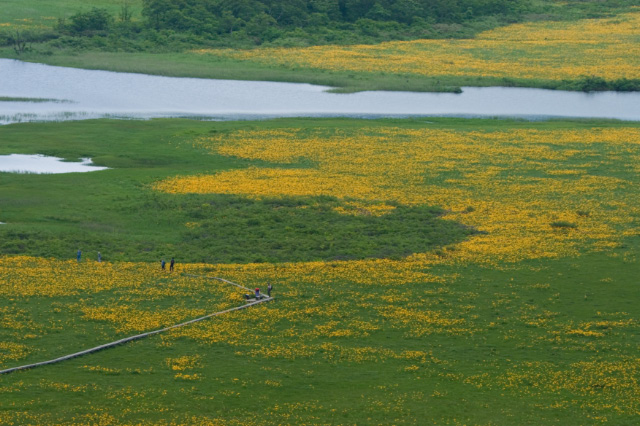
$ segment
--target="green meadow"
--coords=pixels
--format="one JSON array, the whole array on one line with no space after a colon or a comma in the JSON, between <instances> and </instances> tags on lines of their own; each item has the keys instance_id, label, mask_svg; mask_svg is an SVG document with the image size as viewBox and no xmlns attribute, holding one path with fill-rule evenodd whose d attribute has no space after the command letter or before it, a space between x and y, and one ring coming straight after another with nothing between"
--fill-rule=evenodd
<instances>
[{"instance_id":1,"label":"green meadow","mask_svg":"<svg viewBox=\"0 0 640 426\"><path fill-rule=\"evenodd\" d=\"M608 121L521 121L430 118L426 120L283 119L251 122L205 122L177 119L141 121L95 120L61 123L14 124L0 127L0 153L47 154L73 161L85 156L110 170L80 174L46 175L0 173L0 295L0 369L40 361L243 304L241 289L191 275L220 276L253 289L273 282L275 301L150 338L58 364L0 376L0 424L123 425L390 425L535 425L636 424L639 407L638 319L639 233L640 208L637 197L640 127L635 123ZM354 198L334 189L334 196L291 195L291 187L243 182L245 170L298 170L319 177L308 185L322 184L327 163L307 140L323 142L332 168L378 189L389 198ZM201 176L235 177L237 193L187 193L158 191L157 182ZM371 146L379 159L399 160L405 165L381 174L372 162L356 162L365 146ZM175 272L161 271L159 260L174 257L178 262ZM416 202L422 193L428 199L443 191L443 203ZM77 248L84 250L81 263L74 258ZM422 180L410 180L414 168Z\"/></svg>"},{"instance_id":2,"label":"green meadow","mask_svg":"<svg viewBox=\"0 0 640 426\"><path fill-rule=\"evenodd\" d=\"M89 2L78 0L70 0L38 1L4 0L0 17L3 23L9 23L5 29L11 30L13 25L19 28L42 27L50 27L56 23L57 19L62 18L66 18L78 12L85 12L94 7L108 9L112 14L117 14L123 4L123 0L92 0ZM140 7L142 1L129 1L130 4Z\"/></svg>"},{"instance_id":3,"label":"green meadow","mask_svg":"<svg viewBox=\"0 0 640 426\"><path fill-rule=\"evenodd\" d=\"M49 175L3 173L2 184L2 221L12 224L3 231L0 252L7 254L18 254L65 259L74 254L78 248L94 253L100 251L111 261L160 261L160 257L174 255L186 262L236 263L329 260L399 257L445 246L473 234L474 230L441 218L442 209L431 206L400 206L382 217L342 215L335 211L345 201L329 196L254 199L228 194L166 194L153 189L154 182L177 175L193 175L270 164L222 156L212 157L203 149L183 149L184 144L194 139L246 129L284 127L288 120L259 123L210 123L187 120L147 121L87 121L5 126L1 128L2 142L0 153L44 154L75 161L85 157L92 158L94 164L111 168L99 173ZM329 129L353 125L347 120L301 121L301 125ZM187 222L198 222L198 228L184 227ZM288 167L313 167L303 162Z\"/></svg>"}]
</instances>

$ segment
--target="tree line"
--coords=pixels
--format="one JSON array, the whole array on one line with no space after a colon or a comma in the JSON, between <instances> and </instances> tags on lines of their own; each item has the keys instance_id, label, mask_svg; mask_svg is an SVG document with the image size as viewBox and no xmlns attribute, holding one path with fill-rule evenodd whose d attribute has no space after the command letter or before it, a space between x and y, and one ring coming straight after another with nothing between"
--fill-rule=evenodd
<instances>
[{"instance_id":1,"label":"tree line","mask_svg":"<svg viewBox=\"0 0 640 426\"><path fill-rule=\"evenodd\" d=\"M504 24L535 19L572 19L601 16L626 10L638 0L568 0L560 3L555 0L143 0L134 7L130 0L123 0L118 13L101 8L79 11L71 16L60 17L55 27L48 31L0 33L0 45L12 45L18 54L27 51L31 42L47 42L51 47L66 48L136 51L176 50L198 46L245 48L258 45L293 46L325 44L375 43L392 40L407 40L425 38L458 38L471 37L476 33Z\"/></svg>"},{"instance_id":2,"label":"tree line","mask_svg":"<svg viewBox=\"0 0 640 426\"><path fill-rule=\"evenodd\" d=\"M106 41L94 41L93 44L112 44L115 39L119 45L135 49L166 45L199 44L215 46L248 47L264 44L295 45L367 43L403 39L454 37L467 37L480 30L507 22L514 22L526 11L530 0L265 0L142 0L142 8L133 8L127 0L123 0L120 12L116 15L101 7L79 12L67 18L61 18L49 38L63 37L62 42L71 45L87 45L87 40L69 40L64 37L107 37Z\"/></svg>"},{"instance_id":3,"label":"tree line","mask_svg":"<svg viewBox=\"0 0 640 426\"><path fill-rule=\"evenodd\" d=\"M193 32L197 34L221 34L244 30L252 35L263 36L270 32L275 35L278 31L294 28L305 29L321 27L332 27L348 29L350 24L363 20L404 25L431 23L461 23L468 20L489 15L514 16L526 6L527 1L517 0L308 0L144 0L142 14L147 20L146 24L158 30L162 29Z\"/></svg>"}]
</instances>

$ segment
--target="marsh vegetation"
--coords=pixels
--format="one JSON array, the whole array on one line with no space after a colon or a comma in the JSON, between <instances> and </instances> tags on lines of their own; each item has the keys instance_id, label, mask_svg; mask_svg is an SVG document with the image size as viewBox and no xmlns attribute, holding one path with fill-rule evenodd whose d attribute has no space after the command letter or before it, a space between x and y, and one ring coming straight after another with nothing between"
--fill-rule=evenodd
<instances>
[{"instance_id":1,"label":"marsh vegetation","mask_svg":"<svg viewBox=\"0 0 640 426\"><path fill-rule=\"evenodd\" d=\"M40 152L70 159L86 156L113 169L75 176L2 174L0 248L1 368L40 361L243 303L240 291L181 274L221 276L252 288L274 283L277 302L58 365L3 377L0 422L27 424L244 424L303 423L414 424L425 419L440 424L534 424L634 423L638 409L637 346L630 337L639 331L635 284L639 271L637 225L640 213L637 196L640 129L639 124L607 121L534 121L438 119L401 120L289 119L254 122L197 122L186 120L116 121L17 124L0 127L2 152ZM178 259L175 273L160 270L161 257ZM84 251L80 263L74 256L79 246Z\"/></svg>"}]
</instances>

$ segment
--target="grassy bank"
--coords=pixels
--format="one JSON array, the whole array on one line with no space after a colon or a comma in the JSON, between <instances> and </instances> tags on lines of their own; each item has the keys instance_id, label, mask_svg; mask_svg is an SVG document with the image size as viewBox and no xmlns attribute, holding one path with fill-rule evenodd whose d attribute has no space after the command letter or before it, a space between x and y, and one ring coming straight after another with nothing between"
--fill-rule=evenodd
<instances>
[{"instance_id":1,"label":"grassy bank","mask_svg":"<svg viewBox=\"0 0 640 426\"><path fill-rule=\"evenodd\" d=\"M621 90L626 91L636 90L637 79L617 79L609 80L585 76L576 78L558 81L553 79L486 76L456 76L446 75L430 76L416 75L411 73L338 71L291 66L275 66L254 62L222 57L212 58L191 53L66 52L59 52L53 55L34 52L18 56L9 51L0 49L0 55L9 58L57 66L177 77L305 83L328 86L332 92L345 93L379 90L425 92L459 92L462 87L526 87L558 90L581 91Z\"/></svg>"},{"instance_id":2,"label":"grassy bank","mask_svg":"<svg viewBox=\"0 0 640 426\"><path fill-rule=\"evenodd\" d=\"M278 67L226 58L211 59L205 56L188 53L137 53L115 52L60 52L52 55L35 52L17 56L6 50L0 50L0 55L10 58L52 65L78 68L149 74L176 77L184 77L260 81L307 83L328 86L339 92L353 92L371 90L409 91L424 92L457 92L461 86L494 86L537 87L552 88L558 85L552 81L546 80L533 81L502 78L460 77L445 76L428 77L405 74L398 75L384 72L371 73L334 71L286 67Z\"/></svg>"},{"instance_id":3,"label":"grassy bank","mask_svg":"<svg viewBox=\"0 0 640 426\"><path fill-rule=\"evenodd\" d=\"M63 100L54 99L46 98L39 98L19 97L0 97L0 102L30 102L34 103L55 102L66 102Z\"/></svg>"},{"instance_id":4,"label":"grassy bank","mask_svg":"<svg viewBox=\"0 0 640 426\"><path fill-rule=\"evenodd\" d=\"M282 424L481 424L520 425L634 424L638 413L637 302L640 205L637 198L640 128L638 124L607 121L409 120L286 119L260 122L222 123L175 120L93 121L0 126L0 153L42 153L67 158L89 157L112 170L74 175L2 175L0 186L1 212L0 303L0 368L47 359L242 303L242 291L181 275L185 272L225 277L252 288L274 283L277 302L62 364L0 377L0 424L120 425L125 424L255 425ZM326 259L315 238L319 233L328 250L342 251L348 242L359 256ZM281 256L269 262L246 263L267 244ZM160 271L159 256L176 256L178 264L175 274ZM385 246L390 252L371 254L369 243ZM74 260L78 243L85 252L81 263ZM227 260L225 250L245 258ZM104 262L94 261L99 249Z\"/></svg>"}]
</instances>

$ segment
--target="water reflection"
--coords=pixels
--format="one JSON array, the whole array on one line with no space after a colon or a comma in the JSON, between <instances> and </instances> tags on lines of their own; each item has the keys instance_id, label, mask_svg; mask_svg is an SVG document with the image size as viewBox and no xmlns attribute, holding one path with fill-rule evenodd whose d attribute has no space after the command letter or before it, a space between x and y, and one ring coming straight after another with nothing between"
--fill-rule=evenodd
<instances>
[{"instance_id":1,"label":"water reflection","mask_svg":"<svg viewBox=\"0 0 640 426\"><path fill-rule=\"evenodd\" d=\"M65 99L72 103L46 102L0 102L0 123L52 120L71 120L108 117L122 118L197 117L212 119L242 119L307 116L339 116L362 117L397 116L479 116L522 117L532 119L555 117L606 118L629 120L640 120L640 93L626 93L604 92L591 94L520 88L463 88L463 94L399 92L365 92L350 94L326 93L328 87L305 84L177 78L57 67L0 58L0 97L55 99Z\"/></svg>"},{"instance_id":2,"label":"water reflection","mask_svg":"<svg viewBox=\"0 0 640 426\"><path fill-rule=\"evenodd\" d=\"M0 156L0 172L26 173L43 174L53 174L95 171L109 169L105 167L91 165L91 158L82 158L82 162L66 162L61 158L39 155L12 154Z\"/></svg>"}]
</instances>

